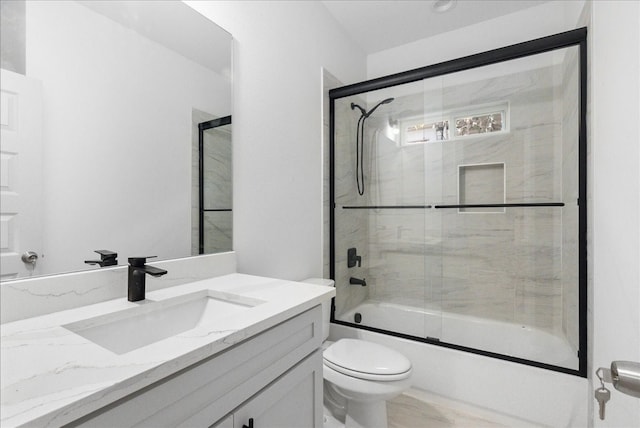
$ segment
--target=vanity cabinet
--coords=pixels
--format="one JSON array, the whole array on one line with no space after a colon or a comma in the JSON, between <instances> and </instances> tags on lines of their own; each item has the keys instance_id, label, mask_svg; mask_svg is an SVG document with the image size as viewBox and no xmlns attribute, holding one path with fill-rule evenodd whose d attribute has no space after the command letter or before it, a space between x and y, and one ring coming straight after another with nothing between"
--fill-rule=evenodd
<instances>
[{"instance_id":1,"label":"vanity cabinet","mask_svg":"<svg viewBox=\"0 0 640 428\"><path fill-rule=\"evenodd\" d=\"M268 428L283 427L297 428L322 426L322 408L317 405L322 402L322 352L318 349L310 356L258 393L221 422L214 425L215 428Z\"/></svg>"},{"instance_id":2,"label":"vanity cabinet","mask_svg":"<svg viewBox=\"0 0 640 428\"><path fill-rule=\"evenodd\" d=\"M114 403L107 407L96 411L68 425L86 427L124 427L137 426L160 427L204 427L235 428L250 427L249 419L253 419L254 428L293 427L298 428L322 426L322 355L320 350L322 331L320 306L317 306L172 375Z\"/></svg>"}]
</instances>

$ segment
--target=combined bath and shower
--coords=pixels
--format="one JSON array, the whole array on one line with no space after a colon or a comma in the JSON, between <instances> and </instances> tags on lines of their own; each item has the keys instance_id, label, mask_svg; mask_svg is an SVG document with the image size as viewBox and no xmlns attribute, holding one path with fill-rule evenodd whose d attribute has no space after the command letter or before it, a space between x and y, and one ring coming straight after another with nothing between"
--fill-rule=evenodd
<instances>
[{"instance_id":1,"label":"combined bath and shower","mask_svg":"<svg viewBox=\"0 0 640 428\"><path fill-rule=\"evenodd\" d=\"M358 121L356 135L356 181L358 193L359 195L363 195L365 190L364 177L363 152L364 154L364 128L365 120L379 107L384 104L390 104L395 98L388 98L381 101L368 111L357 104L351 102L351 109L353 110L357 108L361 113L361 117Z\"/></svg>"}]
</instances>

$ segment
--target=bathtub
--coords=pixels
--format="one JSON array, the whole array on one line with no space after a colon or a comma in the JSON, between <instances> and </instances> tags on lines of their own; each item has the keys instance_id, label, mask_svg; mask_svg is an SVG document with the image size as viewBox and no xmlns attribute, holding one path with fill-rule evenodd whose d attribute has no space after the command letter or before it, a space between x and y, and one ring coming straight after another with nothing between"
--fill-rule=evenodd
<instances>
[{"instance_id":1,"label":"bathtub","mask_svg":"<svg viewBox=\"0 0 640 428\"><path fill-rule=\"evenodd\" d=\"M542 330L512 323L484 319L477 317L441 312L435 309L413 307L391 303L368 300L337 318L354 324L357 312L361 317L360 325L423 338L437 339L447 343L490 352L572 369L578 369L578 355L566 339Z\"/></svg>"},{"instance_id":2,"label":"bathtub","mask_svg":"<svg viewBox=\"0 0 640 428\"><path fill-rule=\"evenodd\" d=\"M340 324L332 323L329 339L335 341L341 338L356 338L375 342L392 348L405 355L412 363L412 386L417 389L519 419L533 424L545 426L587 426L588 403L592 393L586 378L468 352ZM441 313L436 310L410 307L397 304L369 300L337 318L353 324L356 312L362 315L361 325L389 331L400 331L420 337L438 338L444 342L576 369L578 362L576 354L564 340L546 332L518 325L449 313Z\"/></svg>"}]
</instances>

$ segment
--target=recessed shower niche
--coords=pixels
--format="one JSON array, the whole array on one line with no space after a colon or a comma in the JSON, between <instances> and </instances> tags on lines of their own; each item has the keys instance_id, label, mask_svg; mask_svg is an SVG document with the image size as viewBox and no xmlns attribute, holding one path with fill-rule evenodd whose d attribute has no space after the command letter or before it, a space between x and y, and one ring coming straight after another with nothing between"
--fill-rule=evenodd
<instances>
[{"instance_id":1,"label":"recessed shower niche","mask_svg":"<svg viewBox=\"0 0 640 428\"><path fill-rule=\"evenodd\" d=\"M330 154L329 183L330 275L336 282L336 297L332 319L335 323L570 374L586 377L586 29L579 29L451 61L330 90ZM348 248L357 248L362 263L348 266ZM349 278L366 278L366 286L356 285Z\"/></svg>"},{"instance_id":2,"label":"recessed shower niche","mask_svg":"<svg viewBox=\"0 0 640 428\"><path fill-rule=\"evenodd\" d=\"M505 213L505 207L493 206L487 207L483 205L499 204L505 202L505 180L506 180L504 163L489 163L485 164L460 165L458 168L459 175L458 180L459 186L459 212L480 213Z\"/></svg>"}]
</instances>

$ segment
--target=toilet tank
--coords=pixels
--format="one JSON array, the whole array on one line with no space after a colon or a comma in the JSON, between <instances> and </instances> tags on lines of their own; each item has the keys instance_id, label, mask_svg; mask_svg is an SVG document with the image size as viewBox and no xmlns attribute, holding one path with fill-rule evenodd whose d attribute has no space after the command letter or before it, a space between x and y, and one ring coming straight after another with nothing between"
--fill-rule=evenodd
<instances>
[{"instance_id":1,"label":"toilet tank","mask_svg":"<svg viewBox=\"0 0 640 428\"><path fill-rule=\"evenodd\" d=\"M330 321L331 311L331 299L322 302L322 321L323 335L322 340L323 342L328 338L329 334ZM330 287L334 287L335 283L332 279L316 278L309 278L302 281L301 282Z\"/></svg>"}]
</instances>

